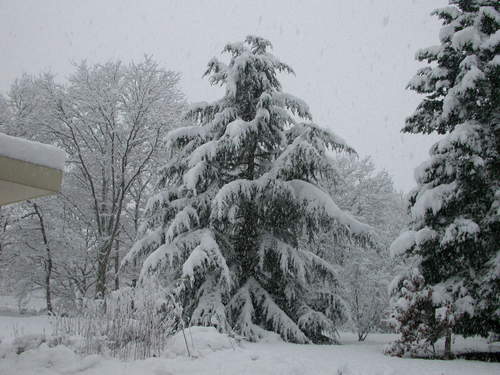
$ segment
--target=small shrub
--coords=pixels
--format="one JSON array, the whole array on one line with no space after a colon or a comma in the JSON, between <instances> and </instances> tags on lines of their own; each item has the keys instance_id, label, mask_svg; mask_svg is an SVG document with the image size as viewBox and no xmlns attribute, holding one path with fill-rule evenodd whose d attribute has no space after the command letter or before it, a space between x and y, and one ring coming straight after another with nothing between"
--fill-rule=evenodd
<instances>
[{"instance_id":1,"label":"small shrub","mask_svg":"<svg viewBox=\"0 0 500 375\"><path fill-rule=\"evenodd\" d=\"M158 355L162 352L166 345L167 338L174 333L181 322L181 311L173 296L156 284L137 288L124 288L114 292L102 300L85 300L78 316L56 316L53 321L54 329L54 336L64 340L73 335L82 338L76 350L82 354L105 354L122 359L142 359Z\"/></svg>"},{"instance_id":2,"label":"small shrub","mask_svg":"<svg viewBox=\"0 0 500 375\"><path fill-rule=\"evenodd\" d=\"M12 345L16 354L20 354L26 351L37 348L43 343L47 341L45 334L33 334L29 335L25 335L16 337L13 341Z\"/></svg>"}]
</instances>

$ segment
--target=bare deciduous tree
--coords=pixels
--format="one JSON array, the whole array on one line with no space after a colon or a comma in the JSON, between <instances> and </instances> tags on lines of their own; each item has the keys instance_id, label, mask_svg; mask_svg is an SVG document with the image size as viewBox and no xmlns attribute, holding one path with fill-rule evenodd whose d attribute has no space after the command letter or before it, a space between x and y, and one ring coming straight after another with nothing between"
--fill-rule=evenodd
<instances>
[{"instance_id":1,"label":"bare deciduous tree","mask_svg":"<svg viewBox=\"0 0 500 375\"><path fill-rule=\"evenodd\" d=\"M70 218L84 224L78 237L85 238L88 248L84 250L94 255L96 296L104 295L108 287L108 272L114 263L119 263L120 242L129 243L134 240L141 208L144 204L144 194L152 180L152 171L156 165L155 161L163 152L163 135L178 123L185 99L178 88L179 74L161 68L148 56L143 61L126 65L120 62L91 65L83 62L75 66L75 71L64 84L57 83L53 75L49 74L33 77L25 75L12 85L3 118L4 126L10 133L57 145L67 152L67 163L63 192L59 198L64 202L65 210L72 213ZM115 289L118 282L115 266ZM88 274L88 267L84 267L83 274Z\"/></svg>"}]
</instances>

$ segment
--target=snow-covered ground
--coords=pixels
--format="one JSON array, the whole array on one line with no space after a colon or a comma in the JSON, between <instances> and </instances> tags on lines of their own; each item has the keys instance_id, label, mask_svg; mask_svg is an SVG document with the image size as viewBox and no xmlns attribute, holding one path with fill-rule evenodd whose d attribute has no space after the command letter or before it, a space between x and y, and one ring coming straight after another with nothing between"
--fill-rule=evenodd
<instances>
[{"instance_id":1,"label":"snow-covered ground","mask_svg":"<svg viewBox=\"0 0 500 375\"><path fill-rule=\"evenodd\" d=\"M46 309L46 304L45 297L39 293L32 293L31 295L27 296L20 302L17 297L13 296L4 295L0 295L0 315L15 315L23 313L30 315L34 315L39 314Z\"/></svg>"},{"instance_id":2,"label":"snow-covered ground","mask_svg":"<svg viewBox=\"0 0 500 375\"><path fill-rule=\"evenodd\" d=\"M50 348L44 344L37 349L27 351L19 355L6 351L14 337L20 334L50 333L50 324L46 317L9 317L1 316L0 321L0 336L4 337L0 349L0 375L49 375L72 374L95 375L130 375L143 374L147 375L202 374L213 375L234 374L276 375L280 374L301 375L421 375L483 375L500 373L500 364L461 360L445 361L395 358L382 355L383 347L395 337L393 335L379 334L370 335L365 343L358 343L352 334L342 334L343 345L335 346L305 345L286 344L271 336L267 342L255 343L237 343L233 340L217 333L212 328L194 328L187 340L192 342L197 358L189 358L185 355L184 340L179 336L173 338L170 347L162 358L152 358L145 360L124 362L114 359L96 355L81 357L65 346L58 346ZM487 344L482 339L456 339L455 347L462 349L488 350Z\"/></svg>"},{"instance_id":3,"label":"snow-covered ground","mask_svg":"<svg viewBox=\"0 0 500 375\"><path fill-rule=\"evenodd\" d=\"M49 320L47 316L7 316L0 313L0 342L5 343L9 343L16 337L34 334L50 334L52 330Z\"/></svg>"}]
</instances>

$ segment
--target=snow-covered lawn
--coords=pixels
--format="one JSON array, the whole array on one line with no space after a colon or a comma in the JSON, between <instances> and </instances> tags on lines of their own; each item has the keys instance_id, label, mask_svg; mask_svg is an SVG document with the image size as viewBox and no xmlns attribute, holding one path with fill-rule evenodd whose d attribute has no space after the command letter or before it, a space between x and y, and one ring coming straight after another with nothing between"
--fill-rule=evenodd
<instances>
[{"instance_id":1,"label":"snow-covered lawn","mask_svg":"<svg viewBox=\"0 0 500 375\"><path fill-rule=\"evenodd\" d=\"M39 293L34 293L27 297L20 304L18 298L12 296L0 295L0 315L18 315L22 311L30 315L35 315L40 313L46 309L46 304L45 297Z\"/></svg>"},{"instance_id":2,"label":"snow-covered lawn","mask_svg":"<svg viewBox=\"0 0 500 375\"><path fill-rule=\"evenodd\" d=\"M342 334L343 345L336 346L302 345L287 344L271 337L267 342L239 344L209 328L197 328L192 331L194 350L199 356L195 359L185 357L183 340L179 337L173 338L171 349L167 351L164 358L151 358L146 360L125 362L97 355L80 357L64 345L50 348L43 344L37 349L27 351L19 355L12 353L5 354L6 342L11 342L17 331L27 334L50 332L50 325L46 317L10 317L0 316L0 337L3 336L3 353L0 347L0 375L57 375L61 374L108 375L161 375L202 374L213 375L234 374L277 375L281 374L294 375L421 375L483 375L500 373L500 364L461 360L447 361L404 359L384 356L382 352L384 345L395 336L382 334L373 334L363 343L358 343L352 334ZM455 346L461 349L489 350L486 343L479 339L456 339Z\"/></svg>"},{"instance_id":3,"label":"snow-covered lawn","mask_svg":"<svg viewBox=\"0 0 500 375\"><path fill-rule=\"evenodd\" d=\"M5 342L10 342L16 337L34 334L50 334L52 330L50 323L47 316L25 316L21 315L17 316L8 316L0 312L0 342L7 343Z\"/></svg>"}]
</instances>

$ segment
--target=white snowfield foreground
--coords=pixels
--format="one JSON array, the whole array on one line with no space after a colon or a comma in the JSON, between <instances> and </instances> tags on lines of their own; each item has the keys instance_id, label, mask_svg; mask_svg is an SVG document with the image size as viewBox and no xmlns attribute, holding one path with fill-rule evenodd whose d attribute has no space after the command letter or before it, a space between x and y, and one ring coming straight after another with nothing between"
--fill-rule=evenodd
<instances>
[{"instance_id":1,"label":"white snowfield foreground","mask_svg":"<svg viewBox=\"0 0 500 375\"><path fill-rule=\"evenodd\" d=\"M54 194L60 190L63 173L65 157L64 151L52 146L30 141L0 133L0 206L32 198Z\"/></svg>"},{"instance_id":2,"label":"white snowfield foreground","mask_svg":"<svg viewBox=\"0 0 500 375\"><path fill-rule=\"evenodd\" d=\"M194 358L189 358L186 354L184 337L179 334L170 339L168 348L161 357L135 361L121 361L101 355L80 356L68 347L61 345L50 348L45 344L18 355L8 349L12 338L13 326L18 333L26 334L45 332L50 335L50 326L46 317L21 318L0 316L0 336L4 336L4 343L0 345L0 375L59 375L63 374L100 375L237 375L241 374L252 375L487 375L500 374L500 364L460 360L447 361L395 358L382 355L384 346L396 336L387 334L371 334L364 343L358 343L354 335L346 333L341 335L342 345L300 345L283 343L277 335L271 333L260 343L237 342L233 339L218 333L214 328L196 327L186 330L186 337ZM487 350L487 343L481 339L464 339L456 337L455 348L462 350Z\"/></svg>"}]
</instances>

